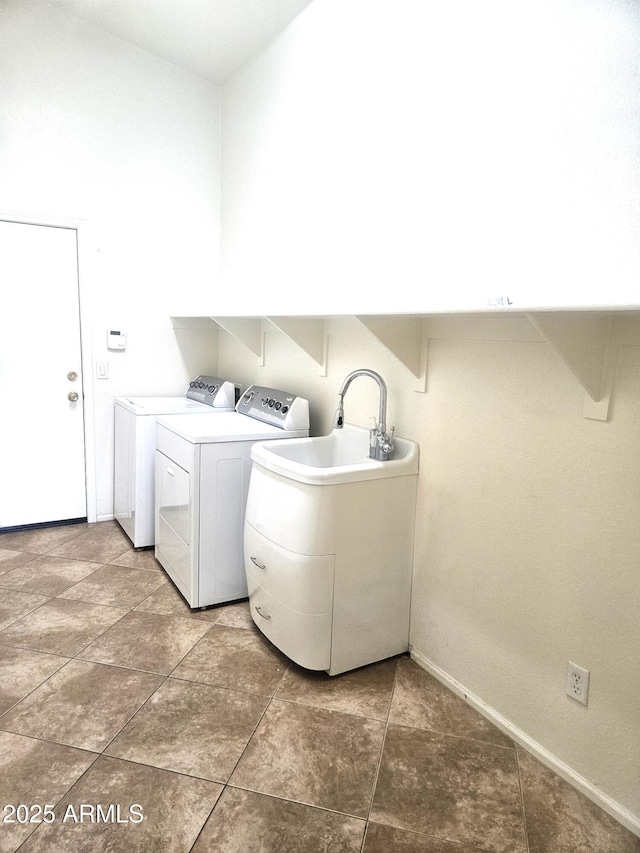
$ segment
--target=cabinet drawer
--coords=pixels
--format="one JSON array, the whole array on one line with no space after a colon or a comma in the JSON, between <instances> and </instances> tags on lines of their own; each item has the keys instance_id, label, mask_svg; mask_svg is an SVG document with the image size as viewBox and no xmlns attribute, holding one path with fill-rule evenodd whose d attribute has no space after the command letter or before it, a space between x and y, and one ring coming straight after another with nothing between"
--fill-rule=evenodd
<instances>
[{"instance_id":1,"label":"cabinet drawer","mask_svg":"<svg viewBox=\"0 0 640 853\"><path fill-rule=\"evenodd\" d=\"M157 511L159 515L188 546L190 542L191 512L190 507L190 478L188 473L178 465L159 451L156 451L156 493Z\"/></svg>"},{"instance_id":2,"label":"cabinet drawer","mask_svg":"<svg viewBox=\"0 0 640 853\"><path fill-rule=\"evenodd\" d=\"M191 539L191 522L190 485L189 474L182 468L156 449L156 490L157 512L188 546Z\"/></svg>"},{"instance_id":3,"label":"cabinet drawer","mask_svg":"<svg viewBox=\"0 0 640 853\"><path fill-rule=\"evenodd\" d=\"M279 649L293 661L306 668L313 670L325 670L330 667L331 649L331 613L321 614L306 614L292 609L276 599L248 577L250 610L253 620L265 636Z\"/></svg>"},{"instance_id":4,"label":"cabinet drawer","mask_svg":"<svg viewBox=\"0 0 640 853\"><path fill-rule=\"evenodd\" d=\"M293 552L317 556L335 553L335 489L330 486L320 488L286 478L264 468L254 462L252 467L246 512L246 519L256 531L268 536L270 540Z\"/></svg>"},{"instance_id":5,"label":"cabinet drawer","mask_svg":"<svg viewBox=\"0 0 640 853\"><path fill-rule=\"evenodd\" d=\"M188 472L193 472L197 464L197 457L199 448L194 446L184 439L163 426L157 424L156 443L156 449Z\"/></svg>"},{"instance_id":6,"label":"cabinet drawer","mask_svg":"<svg viewBox=\"0 0 640 853\"><path fill-rule=\"evenodd\" d=\"M288 550L276 544L258 532L247 521L245 525L244 542L244 558L246 573L255 583L284 605L303 614L323 614L331 611L333 600L334 567L335 555L317 556L302 555Z\"/></svg>"},{"instance_id":7,"label":"cabinet drawer","mask_svg":"<svg viewBox=\"0 0 640 853\"><path fill-rule=\"evenodd\" d=\"M195 598L197 591L193 589L192 581L191 552L189 547L160 516L157 520L155 550L155 557L166 571L185 598L190 607L198 606Z\"/></svg>"}]
</instances>

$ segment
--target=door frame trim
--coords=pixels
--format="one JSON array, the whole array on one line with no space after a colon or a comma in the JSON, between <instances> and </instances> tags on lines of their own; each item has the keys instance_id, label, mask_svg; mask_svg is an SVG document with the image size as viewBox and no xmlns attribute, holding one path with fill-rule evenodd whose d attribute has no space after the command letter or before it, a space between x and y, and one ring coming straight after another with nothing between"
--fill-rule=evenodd
<instances>
[{"instance_id":1,"label":"door frame trim","mask_svg":"<svg viewBox=\"0 0 640 853\"><path fill-rule=\"evenodd\" d=\"M91 248L93 241L92 231L88 220L77 218L4 209L0 208L0 220L22 224L64 228L76 231L80 336L82 365L85 468L86 507L88 523L97 521L96 461L95 446L94 395L93 372L92 374L93 356L91 338L91 328L92 307L89 295L91 290L87 283L92 280L92 267L91 262L95 255Z\"/></svg>"}]
</instances>

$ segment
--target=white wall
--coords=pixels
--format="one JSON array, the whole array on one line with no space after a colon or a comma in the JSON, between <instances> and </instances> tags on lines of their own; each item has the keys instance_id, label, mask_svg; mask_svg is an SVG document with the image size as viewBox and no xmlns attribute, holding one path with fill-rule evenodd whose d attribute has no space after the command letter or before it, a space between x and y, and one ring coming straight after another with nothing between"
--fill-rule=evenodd
<instances>
[{"instance_id":1,"label":"white wall","mask_svg":"<svg viewBox=\"0 0 640 853\"><path fill-rule=\"evenodd\" d=\"M82 330L85 342L91 338L91 360L84 365L86 383L93 384L98 518L112 515L112 444L113 398L119 394L183 393L188 376L202 369L216 370L214 346L190 352L186 365L168 318L175 292L195 300L215 291L219 253L219 176L220 98L217 88L87 25L45 3L7 0L0 5L0 207L20 214L85 221L81 228L81 297L88 321ZM128 332L127 352L111 354L106 349L106 330L111 324ZM110 379L93 381L95 360L109 361Z\"/></svg>"},{"instance_id":2,"label":"white wall","mask_svg":"<svg viewBox=\"0 0 640 853\"><path fill-rule=\"evenodd\" d=\"M640 185L637 139L640 128L640 6L625 0L467 0L455 3L414 0L315 0L273 44L223 88L223 268L226 279L244 288L224 290L221 313L247 311L246 292L256 313L349 313L483 308L493 296L509 296L518 307L547 305L638 304Z\"/></svg>"}]
</instances>

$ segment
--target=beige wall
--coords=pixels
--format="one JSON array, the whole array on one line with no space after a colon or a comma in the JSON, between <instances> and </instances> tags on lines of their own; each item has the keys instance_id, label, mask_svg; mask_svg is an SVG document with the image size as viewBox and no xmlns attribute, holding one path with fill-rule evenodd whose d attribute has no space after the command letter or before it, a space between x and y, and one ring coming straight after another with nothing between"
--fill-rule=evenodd
<instances>
[{"instance_id":1,"label":"beige wall","mask_svg":"<svg viewBox=\"0 0 640 853\"><path fill-rule=\"evenodd\" d=\"M389 425L396 425L398 434L419 441L421 452L410 643L419 661L463 688L557 767L568 766L570 776L615 802L614 811L640 829L640 767L638 651L640 647L640 527L637 520L640 503L640 320L628 324L620 349L613 404L608 422L582 418L584 391L552 349L521 321L506 317L498 321L516 340L478 340L477 320L439 320L430 342L427 394L416 393L414 377L354 318L328 319L329 353L327 377L321 377L316 364L285 336L266 322L265 367L237 341L223 332L220 337L220 368L240 381L275 385L310 397L313 433L329 432L339 386L349 371L363 366L380 371L389 386ZM378 411L376 384L362 378L353 383L345 399L346 420L365 425ZM568 659L591 670L589 704L586 709L565 695L565 670Z\"/></svg>"},{"instance_id":2,"label":"beige wall","mask_svg":"<svg viewBox=\"0 0 640 853\"><path fill-rule=\"evenodd\" d=\"M485 310L492 297L510 297L514 310L531 307L603 305L638 306L640 199L637 139L640 131L640 8L623 0L492 0L454 4L405 0L392 8L381 0L315 0L280 37L224 86L222 116L222 272L226 285L210 313L342 315ZM328 431L340 382L349 371L364 366L380 371L390 384L390 423L422 446L411 638L415 655L579 783L640 832L640 679L636 668L640 649L638 384L639 344L637 334L621 348L614 401L608 422L583 419L584 390L537 333L479 342L473 321L452 321L431 340L427 394L419 395L408 372L353 319L330 319L328 376L319 378L317 365L268 324L265 367L225 333L220 339L221 370L240 372L239 379L290 388L311 398L314 432ZM592 671L588 709L564 696L565 669L568 659ZM363 381L349 390L346 416L366 425L376 412L375 389Z\"/></svg>"},{"instance_id":3,"label":"beige wall","mask_svg":"<svg viewBox=\"0 0 640 853\"><path fill-rule=\"evenodd\" d=\"M422 526L417 534L412 641L415 649L580 775L638 815L640 811L640 741L638 723L640 680L632 675L640 646L638 617L640 537L635 517L640 503L640 455L638 446L640 348L620 348L614 406L608 423L581 418L583 392L546 344L436 340L431 347L430 398L420 492ZM586 709L564 696L565 667L569 659L591 670L589 705Z\"/></svg>"}]
</instances>

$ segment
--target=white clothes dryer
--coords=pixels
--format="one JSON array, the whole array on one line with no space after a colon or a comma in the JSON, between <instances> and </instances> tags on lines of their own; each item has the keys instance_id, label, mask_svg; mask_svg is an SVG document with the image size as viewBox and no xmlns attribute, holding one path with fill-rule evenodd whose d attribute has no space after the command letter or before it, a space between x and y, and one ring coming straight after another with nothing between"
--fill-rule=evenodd
<instances>
[{"instance_id":1,"label":"white clothes dryer","mask_svg":"<svg viewBox=\"0 0 640 853\"><path fill-rule=\"evenodd\" d=\"M183 396L118 397L115 401L114 416L114 516L136 548L149 548L154 546L154 484L156 436L156 418L161 415L180 413L185 415L226 412L233 412L240 393L240 388L230 381L207 375L201 375L192 380Z\"/></svg>"},{"instance_id":2,"label":"white clothes dryer","mask_svg":"<svg viewBox=\"0 0 640 853\"><path fill-rule=\"evenodd\" d=\"M251 448L255 441L309 436L309 408L307 400L272 388L252 385L241 397L234 412L191 417L179 414L160 417L157 422L155 529L155 556L192 609L244 598L248 596L243 550L244 520L251 468Z\"/></svg>"}]
</instances>

